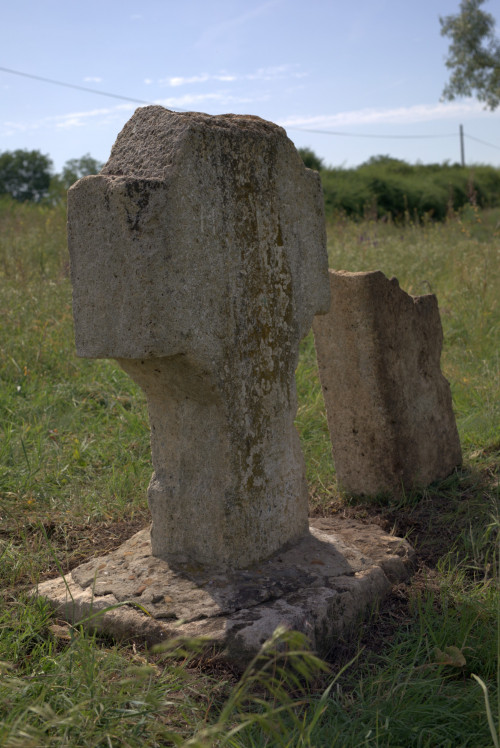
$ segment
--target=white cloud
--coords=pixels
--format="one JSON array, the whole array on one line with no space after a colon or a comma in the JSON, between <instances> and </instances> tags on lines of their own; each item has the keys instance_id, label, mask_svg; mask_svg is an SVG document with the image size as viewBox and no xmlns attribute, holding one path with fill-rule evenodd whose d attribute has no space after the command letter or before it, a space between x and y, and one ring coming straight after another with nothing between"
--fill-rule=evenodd
<instances>
[{"instance_id":1,"label":"white cloud","mask_svg":"<svg viewBox=\"0 0 500 748\"><path fill-rule=\"evenodd\" d=\"M280 121L281 125L285 127L298 127L316 129L326 129L335 127L376 124L411 124L439 120L454 119L460 116L464 117L483 116L485 111L482 105L473 99L460 102L426 104L388 109L363 109L337 113L332 115L292 116Z\"/></svg>"},{"instance_id":2,"label":"white cloud","mask_svg":"<svg viewBox=\"0 0 500 748\"><path fill-rule=\"evenodd\" d=\"M169 108L178 109L184 109L191 108L192 106L209 102L216 103L220 106L226 106L230 104L248 104L269 99L269 95L263 94L258 97L240 96L234 96L224 91L221 92L216 92L200 94L186 94L182 96L156 100L155 103Z\"/></svg>"},{"instance_id":3,"label":"white cloud","mask_svg":"<svg viewBox=\"0 0 500 748\"><path fill-rule=\"evenodd\" d=\"M471 99L460 102L425 104L387 109L364 109L348 111L330 115L292 116L277 121L284 127L317 130L328 130L365 125L400 125L431 121L463 118L500 116L500 110L494 113L485 110L479 102ZM132 103L122 103L111 107L103 107L82 111L74 111L29 122L8 120L1 123L0 132L1 136L12 136L37 130L69 130L79 128L91 123L94 127L115 126L123 121L123 114L129 115L139 106ZM266 92L261 92L257 95L236 95L227 90L199 93L188 93L156 100L155 103L174 109L195 109L205 106L219 111L240 105L248 105L248 109L255 103L269 100L271 96Z\"/></svg>"},{"instance_id":4,"label":"white cloud","mask_svg":"<svg viewBox=\"0 0 500 748\"><path fill-rule=\"evenodd\" d=\"M209 76L206 74L196 76L188 77L172 77L159 80L160 85L169 85L175 87L192 83L204 82L209 80Z\"/></svg>"},{"instance_id":5,"label":"white cloud","mask_svg":"<svg viewBox=\"0 0 500 748\"><path fill-rule=\"evenodd\" d=\"M306 77L307 73L300 72L292 70L295 66L284 64L285 65L273 66L258 69L256 72L241 76L246 80L270 80L288 78L288 77L301 78Z\"/></svg>"},{"instance_id":6,"label":"white cloud","mask_svg":"<svg viewBox=\"0 0 500 748\"><path fill-rule=\"evenodd\" d=\"M59 128L65 128L80 127L84 125L84 122L80 119L76 117L68 118L61 122L56 125Z\"/></svg>"},{"instance_id":7,"label":"white cloud","mask_svg":"<svg viewBox=\"0 0 500 748\"><path fill-rule=\"evenodd\" d=\"M225 72L214 74L204 73L188 77L178 76L167 77L159 80L158 85L176 87L192 84L203 83L210 81L231 82L261 80L272 81L270 80L282 79L291 77L296 78L303 78L308 74L296 70L297 65L282 64L282 65L260 68L253 72L239 75Z\"/></svg>"},{"instance_id":8,"label":"white cloud","mask_svg":"<svg viewBox=\"0 0 500 748\"><path fill-rule=\"evenodd\" d=\"M205 73L189 77L171 77L158 80L160 85L168 85L174 87L191 84L202 83L209 81L231 82L237 80L237 76L224 73L212 75Z\"/></svg>"},{"instance_id":9,"label":"white cloud","mask_svg":"<svg viewBox=\"0 0 500 748\"><path fill-rule=\"evenodd\" d=\"M102 78L101 77L91 76L86 76L84 79L85 82L91 82L98 83L102 82Z\"/></svg>"},{"instance_id":10,"label":"white cloud","mask_svg":"<svg viewBox=\"0 0 500 748\"><path fill-rule=\"evenodd\" d=\"M147 78L143 80L146 85L151 85L153 83L152 79L148 78Z\"/></svg>"},{"instance_id":11,"label":"white cloud","mask_svg":"<svg viewBox=\"0 0 500 748\"><path fill-rule=\"evenodd\" d=\"M100 108L86 111L69 113L68 114L45 118L42 122L48 125L52 124L59 128L66 128L79 127L85 124L85 121L101 117L101 123L111 120L121 112L125 111L127 112L134 111L137 107L136 105L127 103L108 108Z\"/></svg>"},{"instance_id":12,"label":"white cloud","mask_svg":"<svg viewBox=\"0 0 500 748\"><path fill-rule=\"evenodd\" d=\"M83 111L79 111L43 118L29 122L4 121L0 123L0 136L12 136L23 132L32 132L36 130L68 130L80 128L87 124L99 127L110 125L114 126L123 121L123 113L130 114L141 106L133 103L122 103L112 107L104 107ZM264 93L256 97L240 96L235 96L226 91L219 91L170 97L163 99L156 99L154 103L170 108L183 110L192 109L202 105L216 106L219 110L228 106L246 104L250 105L254 102L267 100L269 96Z\"/></svg>"},{"instance_id":13,"label":"white cloud","mask_svg":"<svg viewBox=\"0 0 500 748\"><path fill-rule=\"evenodd\" d=\"M8 121L2 123L3 128L2 135L9 136L28 131L30 129L36 129L36 127L31 128L30 126L25 123L21 123Z\"/></svg>"},{"instance_id":14,"label":"white cloud","mask_svg":"<svg viewBox=\"0 0 500 748\"><path fill-rule=\"evenodd\" d=\"M29 122L25 122L3 121L0 126L0 134L3 136L10 136L22 132L30 132L42 129L69 129L83 126L88 121L93 120L96 124L100 125L115 121L120 118L121 112L132 112L138 107L131 103L127 103L108 108L98 108L86 111L72 112L65 114L46 117Z\"/></svg>"}]
</instances>

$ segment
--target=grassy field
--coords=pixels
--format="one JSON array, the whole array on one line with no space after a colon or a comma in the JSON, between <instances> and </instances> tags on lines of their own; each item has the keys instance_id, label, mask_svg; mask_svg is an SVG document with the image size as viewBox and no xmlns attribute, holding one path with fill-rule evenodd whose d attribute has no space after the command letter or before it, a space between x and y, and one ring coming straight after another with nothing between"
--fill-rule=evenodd
<instances>
[{"instance_id":1,"label":"grassy field","mask_svg":"<svg viewBox=\"0 0 500 748\"><path fill-rule=\"evenodd\" d=\"M378 746L497 746L500 703L498 652L500 648L498 578L500 423L500 211L480 212L473 204L442 223L350 221L340 216L328 227L330 264L335 269L360 270L379 269L398 278L402 288L413 294L437 293L444 330L443 371L450 381L464 457L463 468L443 482L398 501L360 500L338 492L311 336L304 339L297 377L299 404L297 423L306 457L312 514L326 515L336 511L379 524L409 538L418 552L419 566L411 584L400 586L348 641L340 642L329 664L314 659L298 636L282 634L289 652L287 663L266 654L242 677L197 657L196 644L173 643L167 651L149 652L132 643L125 645L99 639L54 620L42 602L27 598L27 591L38 581L67 571L90 556L112 549L148 521L145 492L151 471L147 418L143 394L113 362L78 360L74 352L64 206L19 205L0 201L0 707L0 745L5 746Z\"/></svg>"}]
</instances>

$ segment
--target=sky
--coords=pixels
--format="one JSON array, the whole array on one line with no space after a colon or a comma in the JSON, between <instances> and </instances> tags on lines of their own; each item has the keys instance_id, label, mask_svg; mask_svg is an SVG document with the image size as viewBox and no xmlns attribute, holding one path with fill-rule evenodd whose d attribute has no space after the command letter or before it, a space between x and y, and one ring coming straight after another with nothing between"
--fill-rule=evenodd
<instances>
[{"instance_id":1,"label":"sky","mask_svg":"<svg viewBox=\"0 0 500 748\"><path fill-rule=\"evenodd\" d=\"M463 125L466 163L500 164L500 108L494 113L472 98L443 103L440 96L449 76L445 63L449 41L440 34L439 17L457 13L460 0L211 0L53 0L0 1L0 20L3 31L0 60L0 151L38 150L50 157L57 172L67 160L88 154L105 163L118 133L140 103L156 103L175 110L252 114L282 125L297 147L310 147L330 166L350 168L380 154L416 163L460 162L459 126ZM483 8L495 17L500 36L500 2L489 0ZM37 76L93 90L80 90L26 77Z\"/></svg>"}]
</instances>

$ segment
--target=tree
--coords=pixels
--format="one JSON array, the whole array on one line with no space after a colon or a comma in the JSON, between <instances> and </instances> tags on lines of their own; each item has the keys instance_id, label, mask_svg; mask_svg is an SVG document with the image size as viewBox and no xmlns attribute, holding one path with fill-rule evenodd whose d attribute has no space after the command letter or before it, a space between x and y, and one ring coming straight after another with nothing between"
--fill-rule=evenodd
<instances>
[{"instance_id":1,"label":"tree","mask_svg":"<svg viewBox=\"0 0 500 748\"><path fill-rule=\"evenodd\" d=\"M400 173L412 173L412 166L403 160L387 155L379 155L371 157L366 161L361 164L359 168L372 167L382 167L390 171Z\"/></svg>"},{"instance_id":2,"label":"tree","mask_svg":"<svg viewBox=\"0 0 500 748\"><path fill-rule=\"evenodd\" d=\"M7 151L0 153L0 195L9 194L18 201L30 201L38 202L47 196L51 178L52 161L49 157L36 150L31 151L19 149L13 152Z\"/></svg>"},{"instance_id":3,"label":"tree","mask_svg":"<svg viewBox=\"0 0 500 748\"><path fill-rule=\"evenodd\" d=\"M88 153L81 157L69 160L64 164L60 179L64 188L67 189L79 179L86 176L97 174L102 168L103 164L92 157Z\"/></svg>"},{"instance_id":4,"label":"tree","mask_svg":"<svg viewBox=\"0 0 500 748\"><path fill-rule=\"evenodd\" d=\"M458 14L440 18L441 34L451 39L446 65L451 71L450 79L443 91L443 99L452 100L459 96L470 96L474 95L490 109L494 111L500 104L500 42L495 36L495 21L492 15L480 9L485 0L461 0Z\"/></svg>"},{"instance_id":5,"label":"tree","mask_svg":"<svg viewBox=\"0 0 500 748\"><path fill-rule=\"evenodd\" d=\"M324 164L323 160L311 149L307 147L297 149L298 153L302 158L306 167L314 170L319 171L323 168Z\"/></svg>"}]
</instances>

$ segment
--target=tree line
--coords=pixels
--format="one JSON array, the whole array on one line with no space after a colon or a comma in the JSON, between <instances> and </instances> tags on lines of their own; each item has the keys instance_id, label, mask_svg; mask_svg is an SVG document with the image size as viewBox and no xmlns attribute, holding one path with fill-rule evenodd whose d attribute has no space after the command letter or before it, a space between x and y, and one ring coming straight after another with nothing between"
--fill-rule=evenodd
<instances>
[{"instance_id":1,"label":"tree line","mask_svg":"<svg viewBox=\"0 0 500 748\"><path fill-rule=\"evenodd\" d=\"M353 169L335 168L321 169L320 173L324 196L326 217L332 219L340 213L354 218L363 217L377 218L388 217L397 220L441 220L469 206L485 209L500 207L500 168L484 165L463 167L459 164L412 164L387 156L376 156Z\"/></svg>"},{"instance_id":2,"label":"tree line","mask_svg":"<svg viewBox=\"0 0 500 748\"><path fill-rule=\"evenodd\" d=\"M326 216L330 219L340 214L355 218L369 215L374 218L390 217L396 220L402 218L443 220L451 212L458 211L468 204L487 209L500 207L500 169L483 165L464 167L458 164L412 164L387 156L375 156L356 168L326 167L322 159L310 148L300 148L299 152L306 166L319 171L323 188ZM53 173L51 159L38 151L18 150L0 153L0 196L7 195L17 201L43 202L56 203L64 199L67 189L79 179L100 172L102 164L88 154L66 161L60 174Z\"/></svg>"},{"instance_id":3,"label":"tree line","mask_svg":"<svg viewBox=\"0 0 500 748\"><path fill-rule=\"evenodd\" d=\"M81 157L68 160L64 165L61 173L53 173L53 163L49 156L37 150L18 149L19 150L0 152L0 196L7 195L16 200L22 202L26 201L37 202L45 201L56 202L62 197L72 184L82 177L98 173L102 167L101 163L88 154Z\"/></svg>"},{"instance_id":4,"label":"tree line","mask_svg":"<svg viewBox=\"0 0 500 748\"><path fill-rule=\"evenodd\" d=\"M319 171L324 195L326 217L332 219L340 214L355 218L363 217L422 220L426 219L441 220L467 206L482 208L500 208L500 168L484 165L463 167L459 164L410 164L402 160L383 155L373 157L355 168L326 167L322 159L310 148L300 148L299 152L306 167Z\"/></svg>"}]
</instances>

